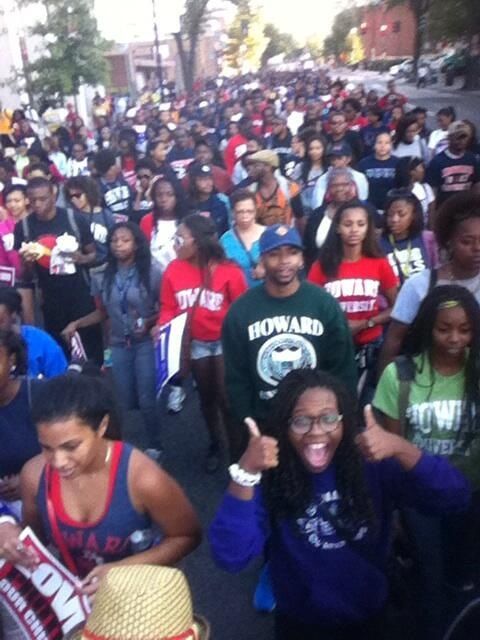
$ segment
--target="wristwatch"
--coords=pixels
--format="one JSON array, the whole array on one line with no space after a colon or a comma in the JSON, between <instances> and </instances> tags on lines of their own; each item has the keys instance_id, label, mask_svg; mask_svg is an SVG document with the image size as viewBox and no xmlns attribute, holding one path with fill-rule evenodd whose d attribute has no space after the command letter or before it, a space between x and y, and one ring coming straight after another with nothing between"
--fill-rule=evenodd
<instances>
[{"instance_id":1,"label":"wristwatch","mask_svg":"<svg viewBox=\"0 0 480 640\"><path fill-rule=\"evenodd\" d=\"M369 318L371 319L368 319L366 326L369 330L370 329L376 326L375 320L373 318Z\"/></svg>"},{"instance_id":2,"label":"wristwatch","mask_svg":"<svg viewBox=\"0 0 480 640\"><path fill-rule=\"evenodd\" d=\"M249 488L255 486L261 482L262 472L254 473L250 473L243 469L237 464L231 464L228 469L232 481L240 486Z\"/></svg>"}]
</instances>

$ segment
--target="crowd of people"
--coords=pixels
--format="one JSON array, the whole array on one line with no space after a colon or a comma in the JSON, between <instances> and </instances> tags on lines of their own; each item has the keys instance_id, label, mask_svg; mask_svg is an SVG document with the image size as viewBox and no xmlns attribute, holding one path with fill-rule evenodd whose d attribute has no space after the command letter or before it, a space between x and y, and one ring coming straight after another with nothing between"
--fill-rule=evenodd
<instances>
[{"instance_id":1,"label":"crowd of people","mask_svg":"<svg viewBox=\"0 0 480 640\"><path fill-rule=\"evenodd\" d=\"M63 563L82 580L81 590L92 599L119 567L138 565L174 566L200 544L201 526L187 495L161 467L165 457L156 375L156 352L159 329L186 312L179 368L165 391L168 412L181 413L188 392L197 395L208 439L204 473L229 472L230 481L208 533L214 562L228 571L240 571L256 557L265 559L254 606L274 614L276 640L388 638L393 563L408 565L409 614L419 640L441 640L457 612L475 596L480 574L480 148L473 123L458 118L451 106L437 112L438 127L430 132L424 107L408 110L406 97L390 81L385 96L319 72L281 74L208 83L189 98L122 108L114 103L94 115L90 129L70 106L65 122L43 130L20 110L1 112L0 211L0 557L33 568L38 560L18 539L22 526L27 526L55 549ZM145 433L144 451L121 439L132 410L139 410ZM6 608L1 609L5 638L22 637Z\"/></svg>"}]
</instances>

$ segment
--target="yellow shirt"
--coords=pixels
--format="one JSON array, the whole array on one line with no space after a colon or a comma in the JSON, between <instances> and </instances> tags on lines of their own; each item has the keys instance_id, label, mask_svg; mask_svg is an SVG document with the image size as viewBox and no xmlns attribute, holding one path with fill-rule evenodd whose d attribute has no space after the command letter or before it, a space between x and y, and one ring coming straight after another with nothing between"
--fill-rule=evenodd
<instances>
[{"instance_id":1,"label":"yellow shirt","mask_svg":"<svg viewBox=\"0 0 480 640\"><path fill-rule=\"evenodd\" d=\"M11 120L13 113L11 110L5 109L0 111L0 135L8 135L12 133L12 127Z\"/></svg>"}]
</instances>

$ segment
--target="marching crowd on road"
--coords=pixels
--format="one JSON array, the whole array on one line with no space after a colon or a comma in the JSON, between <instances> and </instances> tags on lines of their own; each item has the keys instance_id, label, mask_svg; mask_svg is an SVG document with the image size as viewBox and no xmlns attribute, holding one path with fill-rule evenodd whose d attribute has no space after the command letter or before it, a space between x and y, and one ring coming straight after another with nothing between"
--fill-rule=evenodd
<instances>
[{"instance_id":1,"label":"marching crowd on road","mask_svg":"<svg viewBox=\"0 0 480 640\"><path fill-rule=\"evenodd\" d=\"M274 616L276 640L392 639L391 624L399 612L413 619L418 640L442 640L459 612L476 598L480 577L480 152L475 126L449 107L437 112L437 129L428 130L425 107L407 110L407 100L390 81L385 95L332 78L324 70L247 77L198 85L193 95L160 103L146 97L135 106L96 97L90 128L69 105L65 121L41 127L21 110L0 110L0 558L34 570L39 560L18 538L27 525L79 579L94 608L81 638L200 639L217 636L203 619L174 614L191 603L186 580L175 566L201 543L202 527L187 494L162 467L165 457L157 382L159 331L182 314L186 314L177 370L164 391L171 414L181 413L187 393L196 393L209 442L203 469L208 474L228 472L229 482L207 534L213 560L226 571L239 572L256 558L264 559L254 606ZM121 438L132 410L139 410L147 440L143 452ZM5 638L23 638L17 621L2 603L1 620ZM143 594L127 617L121 603L125 596L136 601L135 589ZM449 631L451 640L476 636Z\"/></svg>"}]
</instances>

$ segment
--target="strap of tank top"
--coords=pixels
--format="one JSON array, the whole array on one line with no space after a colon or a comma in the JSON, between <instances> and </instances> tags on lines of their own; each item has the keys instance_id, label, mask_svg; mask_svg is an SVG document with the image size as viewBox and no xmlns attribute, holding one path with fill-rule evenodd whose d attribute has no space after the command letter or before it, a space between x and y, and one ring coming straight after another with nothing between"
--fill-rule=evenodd
<instances>
[{"instance_id":1,"label":"strap of tank top","mask_svg":"<svg viewBox=\"0 0 480 640\"><path fill-rule=\"evenodd\" d=\"M52 474L50 465L46 465L45 470L46 492L45 491L48 518L51 529L53 540L59 551L62 559L66 566L74 575L78 575L78 569L74 560L62 536L59 528L51 495L51 480Z\"/></svg>"}]
</instances>

